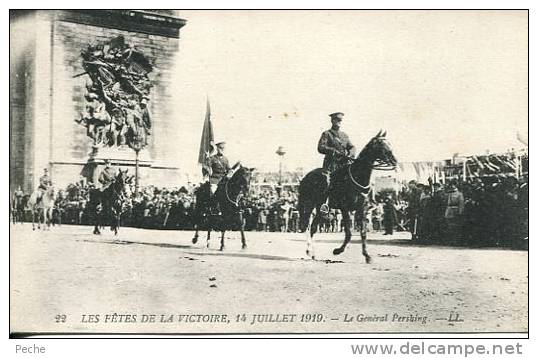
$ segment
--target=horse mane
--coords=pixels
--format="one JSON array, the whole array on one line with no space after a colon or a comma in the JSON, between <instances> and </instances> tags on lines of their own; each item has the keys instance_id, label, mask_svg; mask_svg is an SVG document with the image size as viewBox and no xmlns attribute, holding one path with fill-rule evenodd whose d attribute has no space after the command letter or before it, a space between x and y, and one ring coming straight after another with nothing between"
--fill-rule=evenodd
<instances>
[{"instance_id":1,"label":"horse mane","mask_svg":"<svg viewBox=\"0 0 538 358\"><path fill-rule=\"evenodd\" d=\"M357 160L362 159L364 159L367 155L373 142L377 137L378 136L373 136L369 141L361 150L355 159Z\"/></svg>"}]
</instances>

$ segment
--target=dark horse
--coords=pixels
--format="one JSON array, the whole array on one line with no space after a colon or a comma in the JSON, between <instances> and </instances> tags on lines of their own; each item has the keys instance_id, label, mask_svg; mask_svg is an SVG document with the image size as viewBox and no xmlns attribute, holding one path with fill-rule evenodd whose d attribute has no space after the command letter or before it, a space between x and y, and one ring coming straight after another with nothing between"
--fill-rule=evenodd
<instances>
[{"instance_id":1,"label":"dark horse","mask_svg":"<svg viewBox=\"0 0 538 358\"><path fill-rule=\"evenodd\" d=\"M362 243L362 252L368 264L372 261L366 249L366 223L367 197L370 190L370 178L373 169L386 170L391 170L395 168L397 162L388 143L385 138L386 134L380 131L376 136L372 138L355 159L350 158L350 163L336 170L331 177L330 190L327 190L327 181L321 168L316 169L308 173L300 182L298 207L300 215L300 230L305 232L307 236L307 255L315 259L313 237L318 228L321 217L320 208L329 196L329 206L336 209L340 209L342 213L345 235L344 243L333 251L334 256L342 253L351 239L351 224L350 213L356 211L356 218L360 228ZM311 215L315 207L316 213L310 227L310 234L307 230Z\"/></svg>"},{"instance_id":2,"label":"dark horse","mask_svg":"<svg viewBox=\"0 0 538 358\"><path fill-rule=\"evenodd\" d=\"M241 195L248 192L250 184L251 174L254 169L244 167L240 165L231 178L223 177L219 183L216 191L214 200L218 203L220 214L211 213L210 202L210 188L209 183L205 183L200 186L195 193L196 201L193 213L193 221L195 230L195 234L192 243L198 242L198 232L201 227L207 228L207 247L209 247L210 234L212 230L221 230L221 243L220 250L224 250L224 236L226 230L230 230L239 229L241 234L242 249L247 247L244 231L243 212L240 207L239 202Z\"/></svg>"},{"instance_id":3,"label":"dark horse","mask_svg":"<svg viewBox=\"0 0 538 358\"><path fill-rule=\"evenodd\" d=\"M13 199L12 214L12 219L14 224L16 223L20 223L22 224L25 220L25 213L29 201L30 195L26 194L22 195L24 196L18 196Z\"/></svg>"},{"instance_id":4,"label":"dark horse","mask_svg":"<svg viewBox=\"0 0 538 358\"><path fill-rule=\"evenodd\" d=\"M91 189L89 193L89 200L87 208L88 212L95 224L93 234L99 234L101 233L99 228L105 224L104 219L106 214L110 220L110 227L116 236L120 225L120 220L124 204L127 199L126 187L130 179L127 175L127 170L123 171L119 169L118 173L109 186L102 191L98 189Z\"/></svg>"}]
</instances>

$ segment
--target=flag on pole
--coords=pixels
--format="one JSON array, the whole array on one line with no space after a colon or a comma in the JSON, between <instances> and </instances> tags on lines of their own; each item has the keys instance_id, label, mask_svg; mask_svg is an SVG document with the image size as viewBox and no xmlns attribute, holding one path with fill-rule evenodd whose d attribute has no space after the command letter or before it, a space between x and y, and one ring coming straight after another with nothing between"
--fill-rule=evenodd
<instances>
[{"instance_id":1,"label":"flag on pole","mask_svg":"<svg viewBox=\"0 0 538 358\"><path fill-rule=\"evenodd\" d=\"M199 164L202 165L202 171L203 175L210 175L210 168L208 164L208 158L213 154L214 148L214 136L213 129L211 121L211 115L209 99L207 99L206 113L202 133L198 161Z\"/></svg>"}]
</instances>

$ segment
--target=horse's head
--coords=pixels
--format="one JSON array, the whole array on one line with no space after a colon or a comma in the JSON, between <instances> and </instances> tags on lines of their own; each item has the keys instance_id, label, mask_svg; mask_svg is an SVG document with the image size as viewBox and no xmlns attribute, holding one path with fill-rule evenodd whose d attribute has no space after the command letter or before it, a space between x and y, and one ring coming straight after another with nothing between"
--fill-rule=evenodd
<instances>
[{"instance_id":1,"label":"horse's head","mask_svg":"<svg viewBox=\"0 0 538 358\"><path fill-rule=\"evenodd\" d=\"M239 187L240 192L248 192L248 190L250 186L250 182L252 177L252 173L254 170L254 168L249 168L245 167L240 164L235 164L239 167L238 168L234 173L230 181L232 182Z\"/></svg>"},{"instance_id":2,"label":"horse's head","mask_svg":"<svg viewBox=\"0 0 538 358\"><path fill-rule=\"evenodd\" d=\"M392 151L390 144L386 138L386 131L380 130L369 142L364 148L359 155L358 158L365 158L369 160L373 163L373 168L376 169L393 170L397 164L397 160Z\"/></svg>"},{"instance_id":3,"label":"horse's head","mask_svg":"<svg viewBox=\"0 0 538 358\"><path fill-rule=\"evenodd\" d=\"M128 186L130 179L128 175L128 169L124 170L123 171L120 167L114 180L113 184L117 193L122 195L123 196L127 197L128 195Z\"/></svg>"}]
</instances>

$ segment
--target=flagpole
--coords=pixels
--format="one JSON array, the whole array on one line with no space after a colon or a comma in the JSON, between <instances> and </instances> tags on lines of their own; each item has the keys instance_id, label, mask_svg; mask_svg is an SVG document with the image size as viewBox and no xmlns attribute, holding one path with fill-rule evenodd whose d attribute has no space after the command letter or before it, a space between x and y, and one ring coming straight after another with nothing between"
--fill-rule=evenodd
<instances>
[{"instance_id":1,"label":"flagpole","mask_svg":"<svg viewBox=\"0 0 538 358\"><path fill-rule=\"evenodd\" d=\"M208 158L212 155L214 142L213 129L211 121L211 112L209 98L207 95L206 106L206 111L202 133L201 137L199 153L198 158L198 162L202 167L202 171L203 175L208 175L210 170L208 166Z\"/></svg>"}]
</instances>

